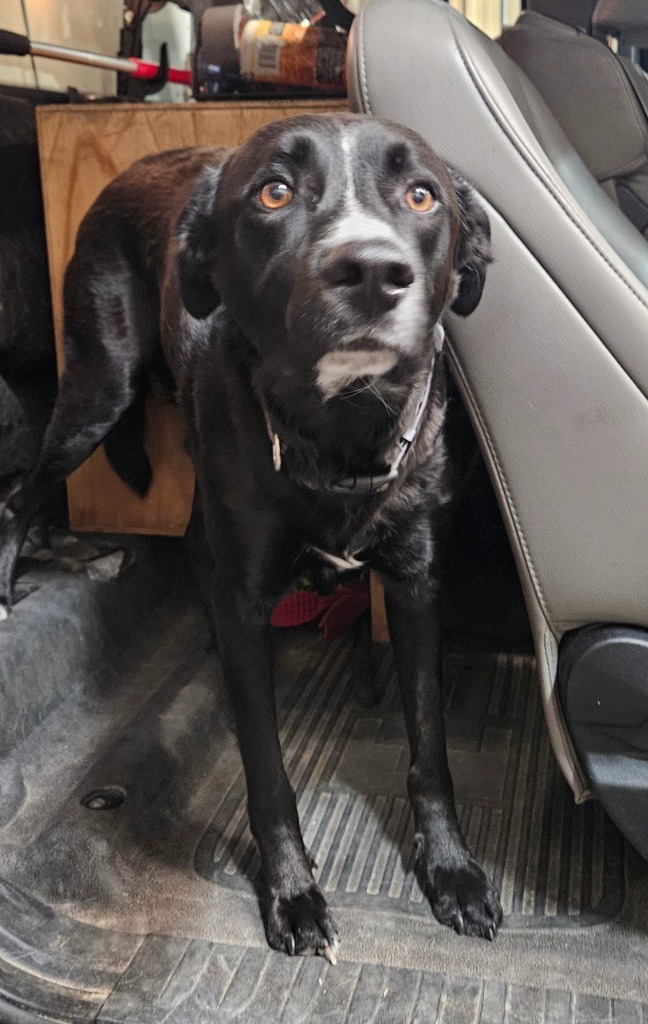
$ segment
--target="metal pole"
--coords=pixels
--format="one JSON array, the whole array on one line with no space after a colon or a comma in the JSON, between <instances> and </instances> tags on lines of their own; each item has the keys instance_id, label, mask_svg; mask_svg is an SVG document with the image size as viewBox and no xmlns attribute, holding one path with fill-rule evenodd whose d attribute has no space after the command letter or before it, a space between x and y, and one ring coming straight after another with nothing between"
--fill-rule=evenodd
<instances>
[{"instance_id":1,"label":"metal pole","mask_svg":"<svg viewBox=\"0 0 648 1024\"><path fill-rule=\"evenodd\" d=\"M90 52L69 48L55 44L36 42L30 42L30 51L33 56L37 56L56 59L73 63L87 65L132 75L136 72L136 65L130 59L100 55Z\"/></svg>"},{"instance_id":2,"label":"metal pole","mask_svg":"<svg viewBox=\"0 0 648 1024\"><path fill-rule=\"evenodd\" d=\"M30 42L28 51L31 55L91 66L129 75L144 80L154 80L160 70L158 65L136 58L127 58L113 57L65 47L55 44L36 42ZM168 82L191 86L192 76L190 69L169 68L167 74Z\"/></svg>"}]
</instances>

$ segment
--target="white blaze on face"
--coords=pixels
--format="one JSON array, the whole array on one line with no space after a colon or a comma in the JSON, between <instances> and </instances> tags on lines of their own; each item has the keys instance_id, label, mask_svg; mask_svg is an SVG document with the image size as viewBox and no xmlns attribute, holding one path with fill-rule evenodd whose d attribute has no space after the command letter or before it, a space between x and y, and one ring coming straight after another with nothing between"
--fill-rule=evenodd
<instances>
[{"instance_id":1,"label":"white blaze on face","mask_svg":"<svg viewBox=\"0 0 648 1024\"><path fill-rule=\"evenodd\" d=\"M353 133L342 126L342 148L344 159L345 181L345 203L340 216L334 223L331 232L324 238L324 245L332 248L350 242L386 242L394 244L398 249L402 249L402 243L394 229L389 224L370 214L362 207L356 195L353 174L353 165L352 158L354 143Z\"/></svg>"},{"instance_id":2,"label":"white blaze on face","mask_svg":"<svg viewBox=\"0 0 648 1024\"><path fill-rule=\"evenodd\" d=\"M393 369L398 359L398 346L406 347L408 337L420 329L420 307L422 266L413 260L416 279L394 311L385 314L383 331L389 338L389 347L346 350L342 347L331 351L321 358L316 366L318 386L327 400L349 385L356 378L381 376ZM356 194L353 173L353 155L355 136L353 130L343 125L341 142L344 161L344 176L345 201L341 213L322 242L324 249L332 249L342 244L371 242L386 243L393 247L395 256L402 255L412 262L412 257L405 249L402 240L392 225L364 209Z\"/></svg>"}]
</instances>

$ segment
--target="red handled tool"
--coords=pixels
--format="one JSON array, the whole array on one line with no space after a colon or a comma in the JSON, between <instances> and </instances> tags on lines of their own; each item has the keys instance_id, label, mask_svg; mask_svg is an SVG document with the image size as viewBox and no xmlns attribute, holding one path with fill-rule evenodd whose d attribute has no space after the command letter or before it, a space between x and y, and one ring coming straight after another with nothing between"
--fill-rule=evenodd
<instances>
[{"instance_id":1,"label":"red handled tool","mask_svg":"<svg viewBox=\"0 0 648 1024\"><path fill-rule=\"evenodd\" d=\"M176 84L192 86L192 72L187 69L169 68L166 59L166 51L163 46L160 65L132 57L126 58L106 56L49 43L34 42L24 35L0 29L0 54L20 56L35 56L67 61L73 63L114 71L142 80L155 81L161 74L165 77L162 86L166 81Z\"/></svg>"}]
</instances>

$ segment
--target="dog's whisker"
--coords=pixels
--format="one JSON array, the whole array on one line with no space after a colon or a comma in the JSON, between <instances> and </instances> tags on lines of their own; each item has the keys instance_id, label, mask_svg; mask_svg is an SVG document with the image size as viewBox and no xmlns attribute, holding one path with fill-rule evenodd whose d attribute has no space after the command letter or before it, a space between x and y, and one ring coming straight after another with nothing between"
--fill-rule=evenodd
<instances>
[{"instance_id":1,"label":"dog's whisker","mask_svg":"<svg viewBox=\"0 0 648 1024\"><path fill-rule=\"evenodd\" d=\"M377 386L374 381L370 381L368 387L369 391L381 402L387 412L392 416L396 416L396 411L389 405Z\"/></svg>"},{"instance_id":2,"label":"dog's whisker","mask_svg":"<svg viewBox=\"0 0 648 1024\"><path fill-rule=\"evenodd\" d=\"M335 397L342 398L354 397L368 390L371 390L372 382L370 377L365 384L355 390L350 392L345 392Z\"/></svg>"}]
</instances>

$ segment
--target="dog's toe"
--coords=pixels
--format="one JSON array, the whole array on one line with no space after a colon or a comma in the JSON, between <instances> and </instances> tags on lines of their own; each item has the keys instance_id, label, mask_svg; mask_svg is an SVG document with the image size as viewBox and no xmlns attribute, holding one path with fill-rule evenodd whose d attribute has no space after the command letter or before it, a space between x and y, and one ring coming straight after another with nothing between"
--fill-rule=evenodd
<instances>
[{"instance_id":1,"label":"dog's toe","mask_svg":"<svg viewBox=\"0 0 648 1024\"><path fill-rule=\"evenodd\" d=\"M337 928L326 903L319 889L314 884L306 890L290 897L280 896L274 900L267 917L266 928L268 941L272 948L286 952L290 955L321 955L335 965L339 944Z\"/></svg>"},{"instance_id":2,"label":"dog's toe","mask_svg":"<svg viewBox=\"0 0 648 1024\"><path fill-rule=\"evenodd\" d=\"M438 867L430 874L430 899L433 912L440 922L451 927L459 934L482 937L492 941L495 937L503 916L497 892L479 865L471 859L463 866L451 869Z\"/></svg>"}]
</instances>

